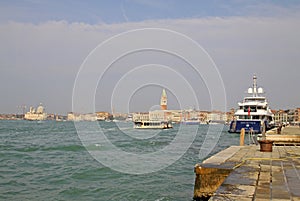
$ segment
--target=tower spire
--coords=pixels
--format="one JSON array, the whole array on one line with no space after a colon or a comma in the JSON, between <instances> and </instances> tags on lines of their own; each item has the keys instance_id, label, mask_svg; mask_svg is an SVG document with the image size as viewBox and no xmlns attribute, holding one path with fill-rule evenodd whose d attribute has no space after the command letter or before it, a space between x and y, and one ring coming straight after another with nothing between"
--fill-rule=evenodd
<instances>
[{"instance_id":1,"label":"tower spire","mask_svg":"<svg viewBox=\"0 0 300 201\"><path fill-rule=\"evenodd\" d=\"M161 103L160 101L161 110L167 110L167 95L165 89L163 89L161 97Z\"/></svg>"}]
</instances>

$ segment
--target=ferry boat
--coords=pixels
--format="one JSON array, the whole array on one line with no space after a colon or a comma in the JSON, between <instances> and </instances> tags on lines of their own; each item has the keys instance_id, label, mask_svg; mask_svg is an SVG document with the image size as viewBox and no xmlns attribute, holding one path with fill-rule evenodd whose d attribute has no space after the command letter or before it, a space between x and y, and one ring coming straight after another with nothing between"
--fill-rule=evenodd
<instances>
[{"instance_id":1,"label":"ferry boat","mask_svg":"<svg viewBox=\"0 0 300 201\"><path fill-rule=\"evenodd\" d=\"M257 78L254 74L253 79L253 87L248 88L248 96L245 97L242 102L238 103L239 107L235 113L233 121L231 121L230 126L229 132L234 133L239 133L243 127L246 132L261 133L274 127L273 116L274 116L269 107L266 97L263 96L264 92L262 87L257 88Z\"/></svg>"},{"instance_id":2,"label":"ferry boat","mask_svg":"<svg viewBox=\"0 0 300 201\"><path fill-rule=\"evenodd\" d=\"M134 128L139 129L168 129L173 128L172 123L168 121L155 121L150 120L146 121L135 121L134 124Z\"/></svg>"}]
</instances>

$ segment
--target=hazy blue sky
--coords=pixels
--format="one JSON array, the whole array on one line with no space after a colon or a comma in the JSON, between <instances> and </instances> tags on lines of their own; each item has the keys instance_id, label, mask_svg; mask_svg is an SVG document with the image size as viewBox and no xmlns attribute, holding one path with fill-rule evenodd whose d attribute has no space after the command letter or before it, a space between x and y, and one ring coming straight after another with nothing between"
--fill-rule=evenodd
<instances>
[{"instance_id":1,"label":"hazy blue sky","mask_svg":"<svg viewBox=\"0 0 300 201\"><path fill-rule=\"evenodd\" d=\"M197 42L210 56L216 65L225 89L226 99L226 108L236 107L238 101L242 99L246 90L252 83L253 74L258 75L258 84L264 87L272 109L300 107L299 85L300 75L300 1L242 1L238 0L224 1L134 0L94 1L23 0L25 1L8 0L0 2L0 92L1 96L0 113L17 113L20 105L35 106L42 102L49 113L66 113L72 110L72 95L77 74L81 72L87 73L82 79L89 83L94 76L98 79L94 97L96 110L121 112L134 111L147 111L158 106L162 88L165 87L169 96L169 108L173 109L193 107L205 110L211 110L211 101L215 104L213 109L222 109L221 97L216 100L210 100L212 92L213 84L220 86L219 80L209 80L210 87L203 72L197 75L190 66L178 57L158 51L145 51L129 54L112 63L102 76L97 72L92 71L88 73L80 70L80 66L84 67L83 62L89 64L89 58L100 56L90 53L101 43L114 36L134 29L159 28L171 30L182 34ZM110 49L112 54L127 45L138 44L140 38L121 42ZM145 34L143 40L153 42L154 46L159 44L160 36ZM99 66L99 71L104 71L108 66ZM182 48L174 42L174 48ZM198 53L186 51L191 55ZM127 91L127 86L132 88Z\"/></svg>"}]
</instances>

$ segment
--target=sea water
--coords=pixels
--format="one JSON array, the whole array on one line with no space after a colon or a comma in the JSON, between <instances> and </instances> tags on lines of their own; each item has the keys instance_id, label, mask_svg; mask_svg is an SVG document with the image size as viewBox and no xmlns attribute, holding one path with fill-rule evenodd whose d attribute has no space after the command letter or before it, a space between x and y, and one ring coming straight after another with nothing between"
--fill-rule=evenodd
<instances>
[{"instance_id":1,"label":"sea water","mask_svg":"<svg viewBox=\"0 0 300 201\"><path fill-rule=\"evenodd\" d=\"M232 145L239 145L239 135L227 133L228 127L224 126L221 132L207 134L209 125L174 125L174 129L162 130L152 132L145 130L133 129L132 123L124 122L120 124L112 122L97 122L102 131L110 142L124 152L128 152L144 154L159 151L170 145L180 130L185 136L193 135L196 130L195 138L182 156L167 167L152 172L135 174L118 171L104 165L99 160L95 160L88 151L91 147L84 146L73 122L38 121L7 121L1 120L0 126L0 200L126 200L151 200L155 201L180 200L186 200L191 201L193 197L193 190L195 177L193 169L195 164L216 153ZM199 157L199 150L205 146L211 150L204 158ZM94 146L99 148L100 155L103 148L99 142L95 142ZM96 122L80 122L88 128ZM213 132L213 126L221 125L210 125ZM211 140L205 141L208 137Z\"/></svg>"}]
</instances>

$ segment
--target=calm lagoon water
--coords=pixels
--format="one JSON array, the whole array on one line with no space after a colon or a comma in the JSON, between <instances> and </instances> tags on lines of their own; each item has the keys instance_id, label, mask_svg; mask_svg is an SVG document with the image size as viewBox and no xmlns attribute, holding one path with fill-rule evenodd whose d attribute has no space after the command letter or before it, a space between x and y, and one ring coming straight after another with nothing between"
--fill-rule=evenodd
<instances>
[{"instance_id":1,"label":"calm lagoon water","mask_svg":"<svg viewBox=\"0 0 300 201\"><path fill-rule=\"evenodd\" d=\"M193 196L194 176L193 168L195 164L202 161L199 157L199 151L207 134L208 125L198 125L196 138L182 157L166 168L152 173L144 174L127 174L110 169L93 158L81 142L73 122L59 122L51 121L39 122L38 121L0 121L0 200L127 200L152 200L163 201L184 200L191 201ZM98 122L109 141L124 151L138 153L150 153L161 149L170 144L176 135L180 125L175 125L173 129L160 131L147 139L138 139L126 134L130 133L145 135L149 131L134 130L131 123L122 123L122 128L112 122ZM218 134L208 136L217 144L207 157L231 145L239 145L239 135L229 134L225 125L219 139ZM181 126L182 131L188 136L194 131L195 126ZM82 122L88 128L92 122ZM206 148L214 145L206 144ZM212 127L221 125L211 125Z\"/></svg>"}]
</instances>

